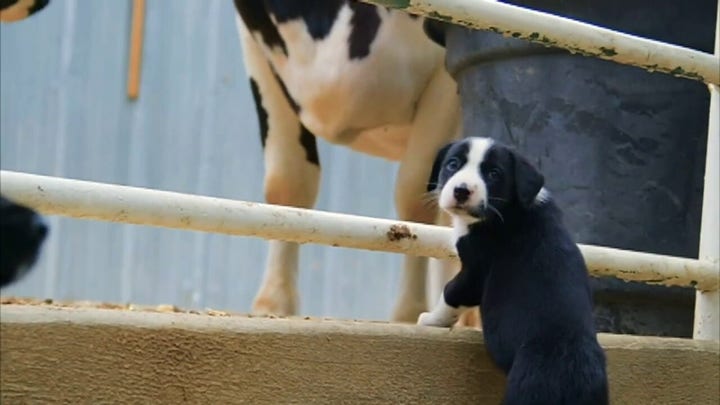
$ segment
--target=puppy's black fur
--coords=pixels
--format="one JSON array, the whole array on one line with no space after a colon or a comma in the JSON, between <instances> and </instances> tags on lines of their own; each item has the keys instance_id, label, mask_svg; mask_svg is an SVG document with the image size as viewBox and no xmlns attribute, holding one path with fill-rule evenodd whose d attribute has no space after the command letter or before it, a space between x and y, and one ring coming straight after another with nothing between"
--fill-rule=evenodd
<instances>
[{"instance_id":1,"label":"puppy's black fur","mask_svg":"<svg viewBox=\"0 0 720 405\"><path fill-rule=\"evenodd\" d=\"M476 208L473 215L482 219L468 226L468 234L459 238L456 246L462 263L462 270L445 286L444 295L447 305L452 307L480 305L485 343L491 358L508 376L504 405L525 404L608 404L608 394L605 354L597 341L592 314L592 298L586 266L579 250L564 226L559 209L549 196L537 197L544 183L543 177L526 159L505 146L494 144L487 151L477 170L487 187L487 199L497 211L481 207ZM440 189L453 176L453 170L447 170L445 163L454 158L466 161L472 142L464 140L447 146L437 156L429 189ZM486 175L493 170L493 176Z\"/></svg>"},{"instance_id":2,"label":"puppy's black fur","mask_svg":"<svg viewBox=\"0 0 720 405\"><path fill-rule=\"evenodd\" d=\"M3 287L21 278L34 264L39 254L40 249L48 230L40 215L31 209L0 196L0 287Z\"/></svg>"}]
</instances>

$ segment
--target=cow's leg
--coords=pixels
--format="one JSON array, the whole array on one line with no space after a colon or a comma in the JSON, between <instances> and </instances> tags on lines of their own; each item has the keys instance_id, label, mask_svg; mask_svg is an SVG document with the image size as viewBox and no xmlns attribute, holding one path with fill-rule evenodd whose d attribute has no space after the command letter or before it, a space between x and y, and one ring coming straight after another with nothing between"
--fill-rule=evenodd
<instances>
[{"instance_id":1,"label":"cow's leg","mask_svg":"<svg viewBox=\"0 0 720 405\"><path fill-rule=\"evenodd\" d=\"M427 203L426 190L432 164L437 152L442 146L456 137L460 120L460 107L455 83L446 71L440 66L423 93L418 105L408 146L400 165L396 187L396 206L400 219L409 221L425 223L435 223L437 212L437 204ZM418 315L427 309L426 283L428 258L409 256L405 257L400 294L391 320L402 322L416 322Z\"/></svg>"},{"instance_id":2,"label":"cow's leg","mask_svg":"<svg viewBox=\"0 0 720 405\"><path fill-rule=\"evenodd\" d=\"M320 169L315 137L301 125L296 111L258 45L242 24L238 22L243 49L244 60L250 80L258 115L265 161L264 192L266 202L280 205L309 208L314 206L318 192L320 175ZM267 261L262 283L258 293L254 299L252 311L259 314L293 315L297 313L298 307L297 276L298 270L299 244L279 241L270 241Z\"/></svg>"},{"instance_id":3,"label":"cow's leg","mask_svg":"<svg viewBox=\"0 0 720 405\"><path fill-rule=\"evenodd\" d=\"M427 294L428 294L428 303L430 308L437 303L445 285L457 274L460 269L460 265L459 261L448 260L430 259ZM461 314L458 319L456 325L477 328L481 328L481 321L478 307L471 307ZM449 215L441 211L438 216L437 224L441 226L451 226L451 220Z\"/></svg>"}]
</instances>

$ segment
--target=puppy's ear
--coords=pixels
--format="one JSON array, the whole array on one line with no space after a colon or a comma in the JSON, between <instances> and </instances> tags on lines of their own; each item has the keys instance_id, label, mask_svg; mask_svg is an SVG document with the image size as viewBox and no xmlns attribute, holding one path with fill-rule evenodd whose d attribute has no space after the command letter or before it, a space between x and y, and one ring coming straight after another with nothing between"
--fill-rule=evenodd
<instances>
[{"instance_id":1,"label":"puppy's ear","mask_svg":"<svg viewBox=\"0 0 720 405\"><path fill-rule=\"evenodd\" d=\"M427 191L430 192L436 189L438 185L440 170L441 172L443 162L448 151L453 144L454 143L449 143L441 148L437 153L435 160L433 164L430 176L428 180Z\"/></svg>"},{"instance_id":2,"label":"puppy's ear","mask_svg":"<svg viewBox=\"0 0 720 405\"><path fill-rule=\"evenodd\" d=\"M544 184L544 176L526 159L514 151L515 171L515 182L516 196L522 207L527 208L532 204L535 198L540 191Z\"/></svg>"}]
</instances>

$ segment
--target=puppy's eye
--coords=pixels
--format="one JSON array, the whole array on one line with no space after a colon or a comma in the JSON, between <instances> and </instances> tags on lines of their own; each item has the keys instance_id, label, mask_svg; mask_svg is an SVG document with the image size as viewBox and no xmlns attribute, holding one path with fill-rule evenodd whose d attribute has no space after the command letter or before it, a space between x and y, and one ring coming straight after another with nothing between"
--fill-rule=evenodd
<instances>
[{"instance_id":1,"label":"puppy's eye","mask_svg":"<svg viewBox=\"0 0 720 405\"><path fill-rule=\"evenodd\" d=\"M486 174L486 179L491 182L495 182L501 179L502 175L502 172L497 168L491 168Z\"/></svg>"},{"instance_id":2,"label":"puppy's eye","mask_svg":"<svg viewBox=\"0 0 720 405\"><path fill-rule=\"evenodd\" d=\"M452 158L446 163L445 168L446 170L451 171L456 171L460 166L460 162L458 158Z\"/></svg>"}]
</instances>

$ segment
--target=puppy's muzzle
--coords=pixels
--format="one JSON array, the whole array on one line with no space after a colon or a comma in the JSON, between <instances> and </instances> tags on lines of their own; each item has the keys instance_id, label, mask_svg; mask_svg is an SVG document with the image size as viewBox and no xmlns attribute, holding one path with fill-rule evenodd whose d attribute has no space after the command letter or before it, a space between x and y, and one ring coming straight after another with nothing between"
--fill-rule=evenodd
<instances>
[{"instance_id":1,"label":"puppy's muzzle","mask_svg":"<svg viewBox=\"0 0 720 405\"><path fill-rule=\"evenodd\" d=\"M460 185L455 187L453 191L453 195L458 205L462 205L468 201L472 193L472 192L464 182Z\"/></svg>"}]
</instances>

